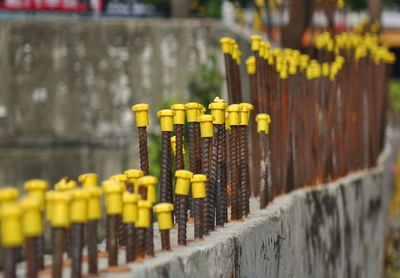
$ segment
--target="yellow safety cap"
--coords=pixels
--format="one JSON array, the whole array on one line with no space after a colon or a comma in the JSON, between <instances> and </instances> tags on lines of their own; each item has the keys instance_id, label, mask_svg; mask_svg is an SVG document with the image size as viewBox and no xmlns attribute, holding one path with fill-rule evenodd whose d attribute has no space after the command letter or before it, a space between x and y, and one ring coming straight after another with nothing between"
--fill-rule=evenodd
<instances>
[{"instance_id":1,"label":"yellow safety cap","mask_svg":"<svg viewBox=\"0 0 400 278\"><path fill-rule=\"evenodd\" d=\"M87 173L80 175L78 179L80 183L81 183L83 187L93 187L98 185L98 180L99 178L97 174L93 173Z\"/></svg>"},{"instance_id":2,"label":"yellow safety cap","mask_svg":"<svg viewBox=\"0 0 400 278\"><path fill-rule=\"evenodd\" d=\"M156 192L156 187L153 185L148 185L147 188L147 201L149 201L153 203L156 203L157 199Z\"/></svg>"},{"instance_id":3,"label":"yellow safety cap","mask_svg":"<svg viewBox=\"0 0 400 278\"><path fill-rule=\"evenodd\" d=\"M185 170L177 170L175 173L176 181L175 194L184 195L186 196L190 194L189 193L191 178L193 177L193 173L191 171Z\"/></svg>"},{"instance_id":4,"label":"yellow safety cap","mask_svg":"<svg viewBox=\"0 0 400 278\"><path fill-rule=\"evenodd\" d=\"M19 195L19 191L15 188L11 187L7 187L0 189L0 203L1 205L9 203L15 203Z\"/></svg>"},{"instance_id":5,"label":"yellow safety cap","mask_svg":"<svg viewBox=\"0 0 400 278\"><path fill-rule=\"evenodd\" d=\"M24 198L20 201L20 206L22 210L22 227L23 233L25 237L34 237L39 236L43 234L43 225L41 207L41 203L38 198L29 196Z\"/></svg>"},{"instance_id":6,"label":"yellow safety cap","mask_svg":"<svg viewBox=\"0 0 400 278\"><path fill-rule=\"evenodd\" d=\"M122 212L122 195L123 187L122 183L118 181L109 180L102 182L103 186L104 192L106 199L106 206L107 214L112 215L121 214Z\"/></svg>"},{"instance_id":7,"label":"yellow safety cap","mask_svg":"<svg viewBox=\"0 0 400 278\"><path fill-rule=\"evenodd\" d=\"M251 50L254 51L258 51L260 47L260 44L262 37L258 35L254 35L250 37L251 41Z\"/></svg>"},{"instance_id":8,"label":"yellow safety cap","mask_svg":"<svg viewBox=\"0 0 400 278\"><path fill-rule=\"evenodd\" d=\"M136 127L147 127L149 124L148 110L150 109L150 105L148 104L137 104L133 106L132 107L132 111L136 112L135 113L136 123Z\"/></svg>"},{"instance_id":9,"label":"yellow safety cap","mask_svg":"<svg viewBox=\"0 0 400 278\"><path fill-rule=\"evenodd\" d=\"M124 223L135 223L137 219L138 215L138 202L141 198L139 194L138 194L126 192L123 195L123 219L122 219Z\"/></svg>"},{"instance_id":10,"label":"yellow safety cap","mask_svg":"<svg viewBox=\"0 0 400 278\"><path fill-rule=\"evenodd\" d=\"M140 185L145 185L143 186L150 185L155 185L158 181L157 177L151 176L147 175L149 176L144 176L138 179L137 182Z\"/></svg>"},{"instance_id":11,"label":"yellow safety cap","mask_svg":"<svg viewBox=\"0 0 400 278\"><path fill-rule=\"evenodd\" d=\"M231 39L227 37L225 37L220 39L221 49L224 54L230 54L231 52Z\"/></svg>"},{"instance_id":12,"label":"yellow safety cap","mask_svg":"<svg viewBox=\"0 0 400 278\"><path fill-rule=\"evenodd\" d=\"M198 120L198 110L200 105L197 103L192 102L190 103L186 103L185 106L186 110L187 122L197 122Z\"/></svg>"},{"instance_id":13,"label":"yellow safety cap","mask_svg":"<svg viewBox=\"0 0 400 278\"><path fill-rule=\"evenodd\" d=\"M135 223L135 227L138 228L149 228L151 224L151 214L152 202L145 200L142 200L138 201L138 217L136 222Z\"/></svg>"},{"instance_id":14,"label":"yellow safety cap","mask_svg":"<svg viewBox=\"0 0 400 278\"><path fill-rule=\"evenodd\" d=\"M195 198L204 198L206 197L206 193L205 184L207 180L207 179L206 175L200 174L194 174L191 180L192 188L192 197Z\"/></svg>"},{"instance_id":15,"label":"yellow safety cap","mask_svg":"<svg viewBox=\"0 0 400 278\"><path fill-rule=\"evenodd\" d=\"M206 109L203 104L200 104L199 102L198 112L199 114L197 115L201 115L205 114L206 110Z\"/></svg>"},{"instance_id":16,"label":"yellow safety cap","mask_svg":"<svg viewBox=\"0 0 400 278\"><path fill-rule=\"evenodd\" d=\"M160 119L160 125L161 131L173 131L173 123L174 111L170 109L165 109L158 111L157 115Z\"/></svg>"},{"instance_id":17,"label":"yellow safety cap","mask_svg":"<svg viewBox=\"0 0 400 278\"><path fill-rule=\"evenodd\" d=\"M238 104L231 104L233 105L229 105L227 109L228 114L229 124L231 126L235 126L240 124L240 118L239 113L241 109L240 105Z\"/></svg>"},{"instance_id":18,"label":"yellow safety cap","mask_svg":"<svg viewBox=\"0 0 400 278\"><path fill-rule=\"evenodd\" d=\"M252 75L256 73L256 65L255 58L254 56L250 56L246 61L246 65L247 73L250 75Z\"/></svg>"},{"instance_id":19,"label":"yellow safety cap","mask_svg":"<svg viewBox=\"0 0 400 278\"><path fill-rule=\"evenodd\" d=\"M21 218L21 208L16 204L9 203L2 206L1 213L1 240L2 246L8 248L21 246L23 243L23 236Z\"/></svg>"},{"instance_id":20,"label":"yellow safety cap","mask_svg":"<svg viewBox=\"0 0 400 278\"><path fill-rule=\"evenodd\" d=\"M53 202L55 191L49 191L45 193L46 204L45 208L46 212L46 217L47 221L51 222L53 209Z\"/></svg>"},{"instance_id":21,"label":"yellow safety cap","mask_svg":"<svg viewBox=\"0 0 400 278\"><path fill-rule=\"evenodd\" d=\"M110 177L109 176L109 180L119 181L121 182L125 182L129 179L128 178L125 174L117 174L115 175L114 175Z\"/></svg>"},{"instance_id":22,"label":"yellow safety cap","mask_svg":"<svg viewBox=\"0 0 400 278\"><path fill-rule=\"evenodd\" d=\"M184 104L175 104L171 106L171 108L174 112L174 116L173 121L174 124L181 124L181 125L185 124L185 113L186 109Z\"/></svg>"},{"instance_id":23,"label":"yellow safety cap","mask_svg":"<svg viewBox=\"0 0 400 278\"><path fill-rule=\"evenodd\" d=\"M127 180L134 183L136 180L144 175L144 172L142 170L136 169L130 169L123 172L127 176Z\"/></svg>"},{"instance_id":24,"label":"yellow safety cap","mask_svg":"<svg viewBox=\"0 0 400 278\"><path fill-rule=\"evenodd\" d=\"M229 118L229 114L226 110L225 113L225 129L229 131L230 129Z\"/></svg>"},{"instance_id":25,"label":"yellow safety cap","mask_svg":"<svg viewBox=\"0 0 400 278\"><path fill-rule=\"evenodd\" d=\"M33 179L26 181L24 184L24 189L28 191L28 192L32 190L39 190L44 191L48 189L49 188L49 184L46 180L38 179Z\"/></svg>"},{"instance_id":26,"label":"yellow safety cap","mask_svg":"<svg viewBox=\"0 0 400 278\"><path fill-rule=\"evenodd\" d=\"M257 133L264 132L267 134L269 133L269 123L271 122L270 117L269 115L264 113L259 113L261 114L257 114L255 121L257 122Z\"/></svg>"},{"instance_id":27,"label":"yellow safety cap","mask_svg":"<svg viewBox=\"0 0 400 278\"><path fill-rule=\"evenodd\" d=\"M65 177L61 179L54 187L57 191L66 191L74 189L78 186L77 185L76 181L69 179L71 178Z\"/></svg>"},{"instance_id":28,"label":"yellow safety cap","mask_svg":"<svg viewBox=\"0 0 400 278\"><path fill-rule=\"evenodd\" d=\"M225 100L224 99L219 97L220 96L216 96L213 101L215 103L222 103L226 105Z\"/></svg>"},{"instance_id":29,"label":"yellow safety cap","mask_svg":"<svg viewBox=\"0 0 400 278\"><path fill-rule=\"evenodd\" d=\"M157 213L157 218L159 230L168 230L172 228L173 226L172 217L172 213L171 213L174 209L174 208L173 204L167 203L160 203L156 205L155 205L153 209L154 212Z\"/></svg>"},{"instance_id":30,"label":"yellow safety cap","mask_svg":"<svg viewBox=\"0 0 400 278\"><path fill-rule=\"evenodd\" d=\"M173 149L173 154L176 155L176 136L172 136L170 139L171 145L172 151ZM184 145L182 145L182 150L183 154L187 153L185 151ZM183 139L184 141L184 136Z\"/></svg>"},{"instance_id":31,"label":"yellow safety cap","mask_svg":"<svg viewBox=\"0 0 400 278\"><path fill-rule=\"evenodd\" d=\"M77 189L72 191L71 190L71 194L70 215L70 219L72 223L83 223L87 222L88 218L88 203L90 195L88 191L83 189Z\"/></svg>"},{"instance_id":32,"label":"yellow safety cap","mask_svg":"<svg viewBox=\"0 0 400 278\"><path fill-rule=\"evenodd\" d=\"M245 103L241 103L240 106L241 106L240 115L239 113L240 119L240 125L247 126L249 121L250 115L250 113L253 107L251 104Z\"/></svg>"},{"instance_id":33,"label":"yellow safety cap","mask_svg":"<svg viewBox=\"0 0 400 278\"><path fill-rule=\"evenodd\" d=\"M213 137L213 116L211 115L200 115L198 118L199 123L200 121L200 126L201 136L202 138L209 137Z\"/></svg>"},{"instance_id":34,"label":"yellow safety cap","mask_svg":"<svg viewBox=\"0 0 400 278\"><path fill-rule=\"evenodd\" d=\"M88 205L88 217L87 215L88 220L97 220L101 218L102 216L102 210L101 201L102 189L98 187L89 187L84 189L87 190L89 194Z\"/></svg>"},{"instance_id":35,"label":"yellow safety cap","mask_svg":"<svg viewBox=\"0 0 400 278\"><path fill-rule=\"evenodd\" d=\"M214 103L210 103L208 107L210 110L214 120L213 119L213 124L224 124L225 122L225 112L226 104L224 103L212 102Z\"/></svg>"},{"instance_id":36,"label":"yellow safety cap","mask_svg":"<svg viewBox=\"0 0 400 278\"><path fill-rule=\"evenodd\" d=\"M51 210L52 208L51 217L51 226L55 228L65 228L69 226L70 224L70 211L69 206L71 198L69 193L67 192L61 192L59 191L54 193L52 197L52 203Z\"/></svg>"}]
</instances>

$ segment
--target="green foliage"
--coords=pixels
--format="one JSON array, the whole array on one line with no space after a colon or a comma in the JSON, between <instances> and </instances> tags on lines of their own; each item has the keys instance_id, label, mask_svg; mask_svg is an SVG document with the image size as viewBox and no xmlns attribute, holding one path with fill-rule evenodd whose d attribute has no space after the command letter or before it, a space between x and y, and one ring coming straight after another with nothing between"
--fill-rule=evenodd
<instances>
[{"instance_id":1,"label":"green foliage","mask_svg":"<svg viewBox=\"0 0 400 278\"><path fill-rule=\"evenodd\" d=\"M367 0L346 0L346 7L350 7L351 9L356 10L367 9L368 5L367 4ZM385 6L400 6L400 0L385 0L383 1Z\"/></svg>"},{"instance_id":2,"label":"green foliage","mask_svg":"<svg viewBox=\"0 0 400 278\"><path fill-rule=\"evenodd\" d=\"M189 81L189 87L190 97L191 101L202 103L206 108L215 96L219 95L221 89L222 81L222 77L217 68L216 56L209 56L207 62L200 65L199 69L190 76Z\"/></svg>"},{"instance_id":3,"label":"green foliage","mask_svg":"<svg viewBox=\"0 0 400 278\"><path fill-rule=\"evenodd\" d=\"M400 113L400 78L392 78L389 83L389 103L391 108L397 112Z\"/></svg>"}]
</instances>

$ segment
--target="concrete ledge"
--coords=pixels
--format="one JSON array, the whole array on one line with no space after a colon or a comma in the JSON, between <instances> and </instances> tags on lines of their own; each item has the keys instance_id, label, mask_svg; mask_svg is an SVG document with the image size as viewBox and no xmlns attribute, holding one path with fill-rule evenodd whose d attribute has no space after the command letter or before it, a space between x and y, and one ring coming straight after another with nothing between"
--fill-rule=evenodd
<instances>
[{"instance_id":1,"label":"concrete ledge","mask_svg":"<svg viewBox=\"0 0 400 278\"><path fill-rule=\"evenodd\" d=\"M130 265L133 273L119 274L118 277L320 277L382 277L384 239L390 191L390 186L385 185L383 166L352 174L328 185L307 189L301 189L276 199L267 209L262 210L254 208L257 204L257 200L252 200L253 210L250 218L244 222L227 224L226 227L213 233L202 242L190 243L188 248L174 248L172 252L156 254L156 258L140 263Z\"/></svg>"}]
</instances>

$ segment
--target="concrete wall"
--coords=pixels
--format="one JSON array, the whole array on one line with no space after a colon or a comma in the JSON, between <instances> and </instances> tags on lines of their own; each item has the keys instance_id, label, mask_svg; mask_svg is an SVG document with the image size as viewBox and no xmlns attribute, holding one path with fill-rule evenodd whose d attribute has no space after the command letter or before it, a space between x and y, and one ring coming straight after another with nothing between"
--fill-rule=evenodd
<instances>
[{"instance_id":1,"label":"concrete wall","mask_svg":"<svg viewBox=\"0 0 400 278\"><path fill-rule=\"evenodd\" d=\"M77 20L28 20L0 21L0 74L2 78L0 89L0 164L0 185L20 185L25 179L41 177L54 182L63 176L75 177L84 171L95 171L106 177L127 168L137 167L136 136L131 105L141 102L149 103L153 106L151 131L158 132L157 110L166 99L188 100L188 82L191 74L199 69L200 64L206 63L208 55L216 55L218 70L223 74L223 57L220 51L219 39L224 36L236 37L244 54L249 53L249 43L243 34L229 29L215 21L181 20L177 21L148 19L135 20L129 19ZM216 96L222 92L212 92Z\"/></svg>"},{"instance_id":2,"label":"concrete wall","mask_svg":"<svg viewBox=\"0 0 400 278\"><path fill-rule=\"evenodd\" d=\"M225 228L219 229L201 242L190 242L188 248L174 248L172 252L157 254L156 258L147 260L142 263L130 264L132 272L118 275L105 275L105 277L264 277L328 278L382 277L383 273L384 239L386 232L391 187L381 165L380 167L366 171L355 173L330 184L308 189L301 189L276 199L265 210L254 209L258 201L254 199L251 216L243 222L227 224Z\"/></svg>"}]
</instances>

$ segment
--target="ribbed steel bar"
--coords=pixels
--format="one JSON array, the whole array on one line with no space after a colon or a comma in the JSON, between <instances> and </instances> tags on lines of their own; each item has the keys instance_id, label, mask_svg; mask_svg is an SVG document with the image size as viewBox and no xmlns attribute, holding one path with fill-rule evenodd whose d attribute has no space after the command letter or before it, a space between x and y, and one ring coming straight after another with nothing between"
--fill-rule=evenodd
<instances>
[{"instance_id":1,"label":"ribbed steel bar","mask_svg":"<svg viewBox=\"0 0 400 278\"><path fill-rule=\"evenodd\" d=\"M135 233L135 227L134 223L127 223L126 226L127 235L126 246L126 262L131 262L135 260L136 256L136 247L135 249L137 239Z\"/></svg>"},{"instance_id":2,"label":"ribbed steel bar","mask_svg":"<svg viewBox=\"0 0 400 278\"><path fill-rule=\"evenodd\" d=\"M216 225L223 226L227 219L227 193L226 188L227 184L226 175L226 137L225 135L226 133L224 125L220 124L216 125L216 130L213 137L217 139L218 150L217 173L217 179L216 194L215 203L216 221Z\"/></svg>"},{"instance_id":3,"label":"ribbed steel bar","mask_svg":"<svg viewBox=\"0 0 400 278\"><path fill-rule=\"evenodd\" d=\"M210 230L215 230L216 207L220 200L217 200L218 180L219 179L218 174L218 150L220 146L219 141L219 129L217 125L213 125L213 132L214 136L211 138L209 172L209 181L206 193L208 201L208 221Z\"/></svg>"},{"instance_id":4,"label":"ribbed steel bar","mask_svg":"<svg viewBox=\"0 0 400 278\"><path fill-rule=\"evenodd\" d=\"M208 195L210 188L210 179L209 181L210 173L210 150L212 137L204 137L202 138L201 139L201 158L202 166L201 173L207 176L206 188L206 192ZM202 206L202 216L203 220L202 227L202 234L207 236L212 226L212 223L210 223L210 215L209 217L210 210L209 208L210 196L207 195L206 198L204 198Z\"/></svg>"},{"instance_id":5,"label":"ribbed steel bar","mask_svg":"<svg viewBox=\"0 0 400 278\"><path fill-rule=\"evenodd\" d=\"M53 235L52 254L53 257L52 262L52 278L61 278L62 276L62 269L63 255L65 247L65 239L66 229L64 228L54 228L52 229Z\"/></svg>"},{"instance_id":6,"label":"ribbed steel bar","mask_svg":"<svg viewBox=\"0 0 400 278\"><path fill-rule=\"evenodd\" d=\"M241 208L240 208L242 216L248 216L250 211L249 206L249 165L248 147L247 134L247 126L238 126L239 138L239 155L240 177L239 183L240 197L240 204Z\"/></svg>"},{"instance_id":7,"label":"ribbed steel bar","mask_svg":"<svg viewBox=\"0 0 400 278\"><path fill-rule=\"evenodd\" d=\"M98 274L97 251L98 251L97 244L97 234L98 236L97 227L97 220L89 220L86 225L87 229L86 228L87 234L87 238L88 260L88 271L90 275L96 275Z\"/></svg>"},{"instance_id":8,"label":"ribbed steel bar","mask_svg":"<svg viewBox=\"0 0 400 278\"><path fill-rule=\"evenodd\" d=\"M37 275L38 270L37 259L38 250L37 249L38 245L37 243L38 237L28 237L25 239L25 243L26 263L26 277L29 278L35 278L39 275Z\"/></svg>"},{"instance_id":9,"label":"ribbed steel bar","mask_svg":"<svg viewBox=\"0 0 400 278\"><path fill-rule=\"evenodd\" d=\"M144 228L138 228L136 231L137 238L136 243L136 257L140 259L143 259L145 256L145 241L146 229Z\"/></svg>"},{"instance_id":10,"label":"ribbed steel bar","mask_svg":"<svg viewBox=\"0 0 400 278\"><path fill-rule=\"evenodd\" d=\"M161 242L162 250L163 250L167 251L171 249L170 238L170 231L168 230L160 230Z\"/></svg>"},{"instance_id":11,"label":"ribbed steel bar","mask_svg":"<svg viewBox=\"0 0 400 278\"><path fill-rule=\"evenodd\" d=\"M202 205L202 199L193 199L193 207L194 227L194 238L199 239L203 238L203 228L202 230L203 223L202 210L203 212Z\"/></svg>"},{"instance_id":12,"label":"ribbed steel bar","mask_svg":"<svg viewBox=\"0 0 400 278\"><path fill-rule=\"evenodd\" d=\"M84 224L80 223L72 223L71 230L72 240L71 245L72 243L71 249L72 255L71 274L70 278L78 278L82 277L82 258L83 238Z\"/></svg>"},{"instance_id":13,"label":"ribbed steel bar","mask_svg":"<svg viewBox=\"0 0 400 278\"><path fill-rule=\"evenodd\" d=\"M161 161L160 184L160 202L173 203L172 182L171 155L171 147L170 142L171 132L167 131L162 131L161 146Z\"/></svg>"},{"instance_id":14,"label":"ribbed steel bar","mask_svg":"<svg viewBox=\"0 0 400 278\"><path fill-rule=\"evenodd\" d=\"M12 247L7 247L9 248L4 248L3 251L4 259L3 257L4 263L3 267L4 269L3 273L4 277L5 278L17 278L16 273L16 253L17 249Z\"/></svg>"},{"instance_id":15,"label":"ribbed steel bar","mask_svg":"<svg viewBox=\"0 0 400 278\"><path fill-rule=\"evenodd\" d=\"M238 162L239 154L239 133L238 126L231 126L230 139L230 172L231 194L231 220L239 220L242 216L240 207L239 190L239 160Z\"/></svg>"},{"instance_id":16,"label":"ribbed steel bar","mask_svg":"<svg viewBox=\"0 0 400 278\"><path fill-rule=\"evenodd\" d=\"M108 264L110 267L113 266L118 266L118 215L108 215L109 220L108 225L108 239L107 237L108 245Z\"/></svg>"},{"instance_id":17,"label":"ribbed steel bar","mask_svg":"<svg viewBox=\"0 0 400 278\"><path fill-rule=\"evenodd\" d=\"M37 246L37 269L40 270L44 270L44 260L45 246L45 242L44 237L43 235L38 237L36 242Z\"/></svg>"},{"instance_id":18,"label":"ribbed steel bar","mask_svg":"<svg viewBox=\"0 0 400 278\"><path fill-rule=\"evenodd\" d=\"M144 172L144 175L149 175L149 160L148 153L147 134L147 127L138 127L139 147L140 166L142 171Z\"/></svg>"},{"instance_id":19,"label":"ribbed steel bar","mask_svg":"<svg viewBox=\"0 0 400 278\"><path fill-rule=\"evenodd\" d=\"M145 254L151 257L155 256L154 255L154 236L153 225L152 220L151 220L151 224L149 228L146 229L145 247ZM151 215L151 219L152 219L152 213Z\"/></svg>"},{"instance_id":20,"label":"ribbed steel bar","mask_svg":"<svg viewBox=\"0 0 400 278\"><path fill-rule=\"evenodd\" d=\"M186 245L187 243L187 199L185 195L176 194L175 198L176 204L176 221L178 225L178 244L181 245ZM168 232L169 234L169 229Z\"/></svg>"}]
</instances>

